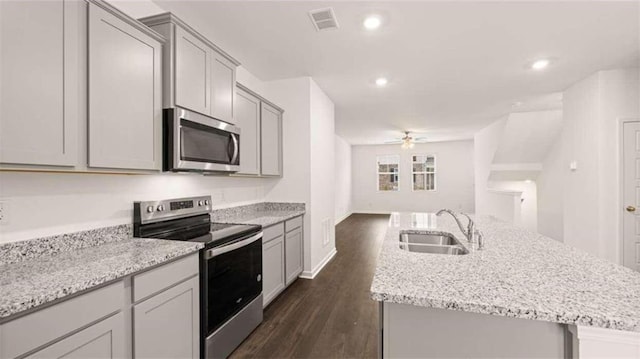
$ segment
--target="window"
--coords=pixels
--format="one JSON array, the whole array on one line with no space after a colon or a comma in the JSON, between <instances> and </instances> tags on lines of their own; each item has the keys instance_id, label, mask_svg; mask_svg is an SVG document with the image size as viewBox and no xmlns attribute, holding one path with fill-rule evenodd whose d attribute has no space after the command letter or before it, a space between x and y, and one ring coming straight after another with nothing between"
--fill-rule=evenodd
<instances>
[{"instance_id":1,"label":"window","mask_svg":"<svg viewBox=\"0 0 640 359\"><path fill-rule=\"evenodd\" d=\"M377 173L378 191L399 191L398 183L399 185L399 169L400 155L389 155L387 156L381 156L377 157Z\"/></svg>"},{"instance_id":2,"label":"window","mask_svg":"<svg viewBox=\"0 0 640 359\"><path fill-rule=\"evenodd\" d=\"M413 191L434 191L436 188L436 172L435 155L412 155L412 169Z\"/></svg>"}]
</instances>

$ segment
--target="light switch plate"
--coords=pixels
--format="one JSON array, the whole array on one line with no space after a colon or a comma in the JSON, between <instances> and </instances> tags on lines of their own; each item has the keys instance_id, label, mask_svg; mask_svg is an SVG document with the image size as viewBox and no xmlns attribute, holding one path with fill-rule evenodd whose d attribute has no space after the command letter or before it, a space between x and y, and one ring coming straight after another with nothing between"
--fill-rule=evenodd
<instances>
[{"instance_id":1,"label":"light switch plate","mask_svg":"<svg viewBox=\"0 0 640 359\"><path fill-rule=\"evenodd\" d=\"M578 167L577 161L571 161L569 165L570 170L572 171L576 171Z\"/></svg>"}]
</instances>

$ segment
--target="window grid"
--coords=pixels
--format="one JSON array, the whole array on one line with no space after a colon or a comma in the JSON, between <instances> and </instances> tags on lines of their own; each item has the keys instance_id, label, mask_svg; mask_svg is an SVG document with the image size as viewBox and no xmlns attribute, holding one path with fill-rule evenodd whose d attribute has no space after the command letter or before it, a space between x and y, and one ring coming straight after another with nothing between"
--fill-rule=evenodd
<instances>
[{"instance_id":1,"label":"window grid","mask_svg":"<svg viewBox=\"0 0 640 359\"><path fill-rule=\"evenodd\" d=\"M412 187L413 191L436 191L436 162L435 155L417 155L412 155Z\"/></svg>"},{"instance_id":2,"label":"window grid","mask_svg":"<svg viewBox=\"0 0 640 359\"><path fill-rule=\"evenodd\" d=\"M391 191L399 191L399 176L400 156L398 155L377 156L377 190L382 192Z\"/></svg>"}]
</instances>

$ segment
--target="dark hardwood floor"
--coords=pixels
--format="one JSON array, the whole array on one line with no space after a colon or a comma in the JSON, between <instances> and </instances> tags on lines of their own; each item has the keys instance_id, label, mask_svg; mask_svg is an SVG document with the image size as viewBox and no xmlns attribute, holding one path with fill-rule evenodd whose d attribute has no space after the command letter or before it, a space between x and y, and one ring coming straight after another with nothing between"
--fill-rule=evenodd
<instances>
[{"instance_id":1,"label":"dark hardwood floor","mask_svg":"<svg viewBox=\"0 0 640 359\"><path fill-rule=\"evenodd\" d=\"M377 358L378 322L378 303L370 299L369 291L380 246L385 234L389 215L376 215L354 214L336 226L336 242L337 254L313 280L298 279L265 309L263 322L230 357L234 358Z\"/></svg>"}]
</instances>

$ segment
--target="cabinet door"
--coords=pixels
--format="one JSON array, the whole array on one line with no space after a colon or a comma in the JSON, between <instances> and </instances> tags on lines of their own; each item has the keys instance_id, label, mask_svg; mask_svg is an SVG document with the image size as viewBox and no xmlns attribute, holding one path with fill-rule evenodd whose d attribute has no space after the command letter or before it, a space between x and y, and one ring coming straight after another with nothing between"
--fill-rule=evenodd
<instances>
[{"instance_id":1,"label":"cabinet door","mask_svg":"<svg viewBox=\"0 0 640 359\"><path fill-rule=\"evenodd\" d=\"M73 95L78 93L73 88L77 83L78 70L75 61L78 41L72 41L77 34L72 29L70 22L73 18L73 2L60 0L44 1L0 1L0 51L2 58L0 62L0 163L74 166L77 160L77 114L78 100Z\"/></svg>"},{"instance_id":2,"label":"cabinet door","mask_svg":"<svg viewBox=\"0 0 640 359\"><path fill-rule=\"evenodd\" d=\"M122 358L126 357L125 329L125 322L123 313L119 313L49 346L29 356L29 358L65 358L70 359L74 358L81 359L86 358L103 359Z\"/></svg>"},{"instance_id":3,"label":"cabinet door","mask_svg":"<svg viewBox=\"0 0 640 359\"><path fill-rule=\"evenodd\" d=\"M263 245L263 306L266 307L285 287L285 280L284 261L285 257L284 240L284 236L279 236L279 237L268 242Z\"/></svg>"},{"instance_id":4,"label":"cabinet door","mask_svg":"<svg viewBox=\"0 0 640 359\"><path fill-rule=\"evenodd\" d=\"M210 72L212 52L207 45L181 28L176 25L175 34L175 101L176 105L207 115L211 115L211 79Z\"/></svg>"},{"instance_id":5,"label":"cabinet door","mask_svg":"<svg viewBox=\"0 0 640 359\"><path fill-rule=\"evenodd\" d=\"M262 103L261 114L261 169L263 175L278 176L282 176L282 129L281 124L282 120L282 116L281 112L269 105Z\"/></svg>"},{"instance_id":6,"label":"cabinet door","mask_svg":"<svg viewBox=\"0 0 640 359\"><path fill-rule=\"evenodd\" d=\"M286 262L285 268L286 270L286 285L288 285L294 281L303 270L303 235L302 228L299 227L285 234Z\"/></svg>"},{"instance_id":7,"label":"cabinet door","mask_svg":"<svg viewBox=\"0 0 640 359\"><path fill-rule=\"evenodd\" d=\"M237 89L236 104L236 124L241 130L240 138L242 150L240 152L240 174L260 175L260 105L261 103L259 99L243 90Z\"/></svg>"},{"instance_id":8,"label":"cabinet door","mask_svg":"<svg viewBox=\"0 0 640 359\"><path fill-rule=\"evenodd\" d=\"M199 358L199 277L195 277L183 282L140 303L134 307L134 358Z\"/></svg>"},{"instance_id":9,"label":"cabinet door","mask_svg":"<svg viewBox=\"0 0 640 359\"><path fill-rule=\"evenodd\" d=\"M162 117L161 96L161 44L151 37L97 6L90 3L89 12L89 165L93 167L134 169L159 169L161 164L160 150Z\"/></svg>"},{"instance_id":10,"label":"cabinet door","mask_svg":"<svg viewBox=\"0 0 640 359\"><path fill-rule=\"evenodd\" d=\"M225 58L213 52L211 72L211 96L212 110L211 115L215 118L230 123L235 123L234 116L235 80L236 66Z\"/></svg>"}]
</instances>

